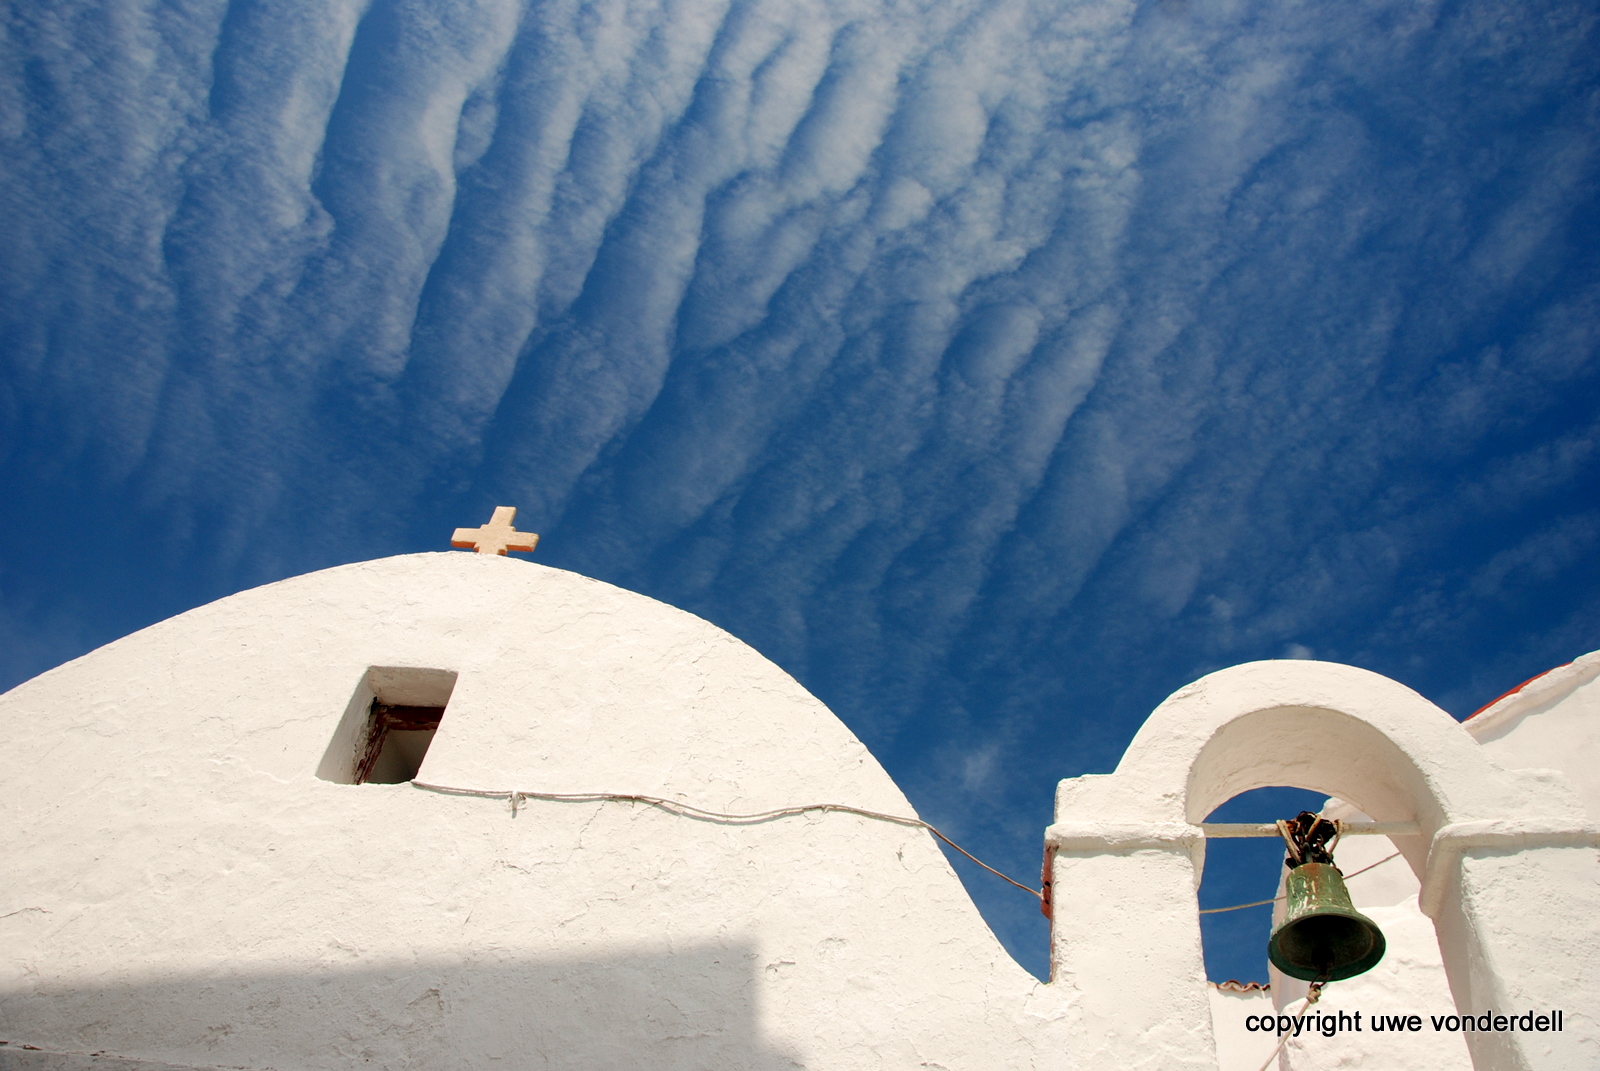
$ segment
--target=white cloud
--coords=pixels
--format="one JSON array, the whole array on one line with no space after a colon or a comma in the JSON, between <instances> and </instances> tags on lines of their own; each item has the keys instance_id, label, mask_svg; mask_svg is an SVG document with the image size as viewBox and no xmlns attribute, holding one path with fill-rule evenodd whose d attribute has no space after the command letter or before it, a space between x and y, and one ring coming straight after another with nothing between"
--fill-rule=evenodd
<instances>
[{"instance_id":1,"label":"white cloud","mask_svg":"<svg viewBox=\"0 0 1600 1071\"><path fill-rule=\"evenodd\" d=\"M924 792L1008 829L1016 794L1120 748L1142 704L1198 667L1275 654L1402 661L1424 647L1437 668L1498 597L1583 588L1596 530L1577 500L1591 483L1598 286L1584 237L1593 208L1593 60L1570 3L1457 7L1378 0L1321 8L1263 3L825 0L351 3L302 10L262 3L19 9L0 37L0 358L0 478L40 503L83 491L205 593L317 563L409 548L447 505L514 502L552 560L640 586L717 618L812 682ZM1549 634L1487 668L1579 641L1592 617L1565 603L1517 618Z\"/></svg>"}]
</instances>

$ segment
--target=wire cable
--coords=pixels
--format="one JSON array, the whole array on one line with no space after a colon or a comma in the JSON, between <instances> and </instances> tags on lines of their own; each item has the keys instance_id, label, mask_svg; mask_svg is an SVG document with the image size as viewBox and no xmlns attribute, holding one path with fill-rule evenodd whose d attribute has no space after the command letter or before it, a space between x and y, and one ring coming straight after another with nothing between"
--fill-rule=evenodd
<instances>
[{"instance_id":1,"label":"wire cable","mask_svg":"<svg viewBox=\"0 0 1600 1071\"><path fill-rule=\"evenodd\" d=\"M1275 903L1286 898L1285 896L1278 896L1273 898L1224 907L1200 910L1199 914L1203 915L1227 912ZM1347 875L1343 875L1346 880L1367 872L1399 856L1401 852L1397 851L1379 860Z\"/></svg>"},{"instance_id":2,"label":"wire cable","mask_svg":"<svg viewBox=\"0 0 1600 1071\"><path fill-rule=\"evenodd\" d=\"M904 826L924 829L977 866L1043 901L1043 892L1018 881L974 856L933 825L921 819L874 811L849 805L828 803L801 805L749 813L717 812L678 801L634 793L587 792L583 793L551 793L517 790L484 790L411 781L411 785L418 789L442 794L483 798L507 799L514 816L525 799L555 802L632 802L654 807L682 817L728 824L754 824L814 812L839 812ZM1285 898L1281 896L1258 901L1198 911L1202 915L1222 913L1275 903ZM1402 853L1396 852L1344 877L1352 878L1393 859Z\"/></svg>"},{"instance_id":3,"label":"wire cable","mask_svg":"<svg viewBox=\"0 0 1600 1071\"><path fill-rule=\"evenodd\" d=\"M904 826L924 829L978 866L1014 886L1042 900L1042 892L1019 882L971 854L931 824L917 818L894 815L842 804L810 804L749 813L729 813L713 811L676 801L641 794L592 792L588 793L547 793L513 790L486 790L437 785L411 780L411 786L422 790L451 795L508 799L514 816L522 800L536 800L554 802L633 802L655 807L681 817L727 824L754 824L812 812L839 812Z\"/></svg>"},{"instance_id":4,"label":"wire cable","mask_svg":"<svg viewBox=\"0 0 1600 1071\"><path fill-rule=\"evenodd\" d=\"M1301 1007L1299 1015L1303 1017L1312 1005L1317 1003L1327 983L1320 979L1313 982L1309 988L1305 1004ZM1279 1043L1274 1049L1272 1053L1261 1066L1259 1071L1266 1071L1278 1058L1293 1035L1286 1031L1281 1035Z\"/></svg>"}]
</instances>

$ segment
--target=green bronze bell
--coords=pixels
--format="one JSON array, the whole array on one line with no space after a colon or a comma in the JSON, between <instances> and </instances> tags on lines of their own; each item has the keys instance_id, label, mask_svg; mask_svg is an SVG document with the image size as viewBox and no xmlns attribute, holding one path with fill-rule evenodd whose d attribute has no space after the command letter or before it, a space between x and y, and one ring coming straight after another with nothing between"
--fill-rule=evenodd
<instances>
[{"instance_id":1,"label":"green bronze bell","mask_svg":"<svg viewBox=\"0 0 1600 1071\"><path fill-rule=\"evenodd\" d=\"M1354 909L1340 870L1330 862L1306 862L1291 869L1286 879L1286 912L1282 923L1274 929L1269 940L1269 959L1284 975L1309 981L1337 981L1359 975L1375 966L1385 953L1386 941L1378 925Z\"/></svg>"}]
</instances>

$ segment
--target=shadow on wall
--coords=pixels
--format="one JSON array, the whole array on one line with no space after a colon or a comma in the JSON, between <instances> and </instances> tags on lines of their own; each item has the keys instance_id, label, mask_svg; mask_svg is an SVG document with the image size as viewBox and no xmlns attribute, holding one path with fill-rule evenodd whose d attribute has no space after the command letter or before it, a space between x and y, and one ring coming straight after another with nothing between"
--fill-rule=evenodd
<instances>
[{"instance_id":1,"label":"shadow on wall","mask_svg":"<svg viewBox=\"0 0 1600 1071\"><path fill-rule=\"evenodd\" d=\"M455 1068L650 1069L784 1071L802 1066L799 1058L760 1038L756 1014L765 972L758 952L749 944L597 959L361 967L319 965L303 971L178 976L132 983L77 987L44 986L0 995L0 1071L164 1071L170 1067L291 1069L365 1067L389 1069Z\"/></svg>"}]
</instances>

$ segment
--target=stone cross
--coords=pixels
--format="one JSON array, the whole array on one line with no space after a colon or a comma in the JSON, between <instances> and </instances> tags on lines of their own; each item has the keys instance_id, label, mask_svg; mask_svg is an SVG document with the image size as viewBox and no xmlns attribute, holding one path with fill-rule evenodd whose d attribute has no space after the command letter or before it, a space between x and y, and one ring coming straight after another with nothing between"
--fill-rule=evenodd
<instances>
[{"instance_id":1,"label":"stone cross","mask_svg":"<svg viewBox=\"0 0 1600 1071\"><path fill-rule=\"evenodd\" d=\"M459 528L455 530L451 542L452 547L473 548L480 554L505 555L508 550L523 552L533 552L539 538L537 534L516 531L513 524L516 512L516 507L496 506L489 522L480 528Z\"/></svg>"}]
</instances>

